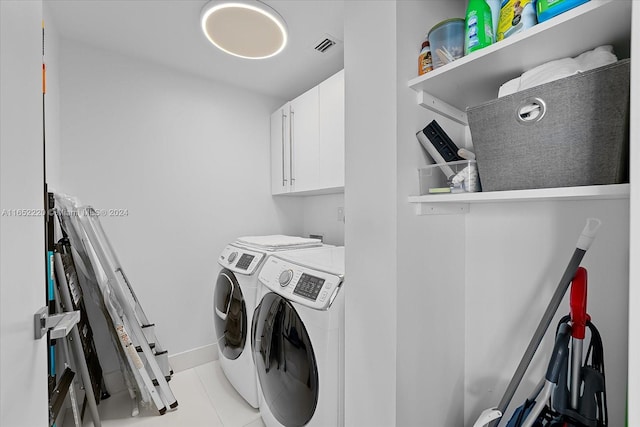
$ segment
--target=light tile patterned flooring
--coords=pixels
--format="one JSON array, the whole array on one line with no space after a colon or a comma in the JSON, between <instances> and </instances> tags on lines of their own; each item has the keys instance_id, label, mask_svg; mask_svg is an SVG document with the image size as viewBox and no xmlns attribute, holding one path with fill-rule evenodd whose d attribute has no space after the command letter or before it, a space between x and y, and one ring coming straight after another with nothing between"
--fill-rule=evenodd
<instances>
[{"instance_id":1,"label":"light tile patterned flooring","mask_svg":"<svg viewBox=\"0 0 640 427\"><path fill-rule=\"evenodd\" d=\"M159 417L155 408L147 410L142 409L137 417L131 417L132 404L127 391L115 394L98 405L102 427L126 427L130 426L161 427L265 427L257 410L248 405L227 380L217 360L174 374L170 386L179 404L178 408ZM64 427L74 427L73 414L69 409L65 416ZM93 427L90 414L86 411L84 427Z\"/></svg>"}]
</instances>

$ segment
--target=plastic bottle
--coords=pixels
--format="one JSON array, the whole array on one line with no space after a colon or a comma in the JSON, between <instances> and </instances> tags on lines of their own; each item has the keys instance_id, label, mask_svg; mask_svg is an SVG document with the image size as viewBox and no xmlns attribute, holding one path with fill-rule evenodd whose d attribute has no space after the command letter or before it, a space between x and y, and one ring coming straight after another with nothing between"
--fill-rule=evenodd
<instances>
[{"instance_id":1,"label":"plastic bottle","mask_svg":"<svg viewBox=\"0 0 640 427\"><path fill-rule=\"evenodd\" d=\"M422 44L421 49L418 60L418 74L421 75L433 70L432 55L430 49L430 44L426 36Z\"/></svg>"},{"instance_id":2,"label":"plastic bottle","mask_svg":"<svg viewBox=\"0 0 640 427\"><path fill-rule=\"evenodd\" d=\"M467 9L465 24L465 42L464 47L465 55L490 45L494 42L494 34L492 20L492 13L490 7L485 0L470 0Z\"/></svg>"},{"instance_id":3,"label":"plastic bottle","mask_svg":"<svg viewBox=\"0 0 640 427\"><path fill-rule=\"evenodd\" d=\"M494 42L497 41L498 27L502 2L501 0L486 0L486 2L489 6L491 10L492 18L492 22Z\"/></svg>"},{"instance_id":4,"label":"plastic bottle","mask_svg":"<svg viewBox=\"0 0 640 427\"><path fill-rule=\"evenodd\" d=\"M533 26L537 24L536 7L536 0L503 0L498 27L496 40L500 41Z\"/></svg>"}]
</instances>

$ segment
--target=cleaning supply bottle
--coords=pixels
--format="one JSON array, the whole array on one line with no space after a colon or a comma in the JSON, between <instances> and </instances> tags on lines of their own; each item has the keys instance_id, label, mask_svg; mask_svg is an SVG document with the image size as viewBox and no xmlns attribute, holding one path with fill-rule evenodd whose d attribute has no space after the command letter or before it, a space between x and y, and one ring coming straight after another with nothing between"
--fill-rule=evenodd
<instances>
[{"instance_id":1,"label":"cleaning supply bottle","mask_svg":"<svg viewBox=\"0 0 640 427\"><path fill-rule=\"evenodd\" d=\"M485 0L470 0L467 9L465 24L465 38L464 51L465 55L490 45L494 42L494 34L492 20L492 12L490 7Z\"/></svg>"},{"instance_id":2,"label":"cleaning supply bottle","mask_svg":"<svg viewBox=\"0 0 640 427\"><path fill-rule=\"evenodd\" d=\"M537 0L503 0L498 27L496 40L500 41L515 34L519 33L537 24L536 9Z\"/></svg>"},{"instance_id":3,"label":"cleaning supply bottle","mask_svg":"<svg viewBox=\"0 0 640 427\"><path fill-rule=\"evenodd\" d=\"M430 44L428 40L428 36L425 36L425 39L422 44L421 49L418 60L418 74L421 75L433 70L432 58L432 54L430 48Z\"/></svg>"},{"instance_id":4,"label":"cleaning supply bottle","mask_svg":"<svg viewBox=\"0 0 640 427\"><path fill-rule=\"evenodd\" d=\"M502 2L501 0L486 0L486 2L489 6L491 10L494 42L498 41L497 40L498 26L499 21Z\"/></svg>"}]
</instances>

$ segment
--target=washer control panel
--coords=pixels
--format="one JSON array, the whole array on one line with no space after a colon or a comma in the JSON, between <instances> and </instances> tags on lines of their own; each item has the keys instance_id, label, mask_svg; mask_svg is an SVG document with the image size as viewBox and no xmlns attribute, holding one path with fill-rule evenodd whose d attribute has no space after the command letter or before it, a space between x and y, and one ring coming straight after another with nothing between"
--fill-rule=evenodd
<instances>
[{"instance_id":1,"label":"washer control panel","mask_svg":"<svg viewBox=\"0 0 640 427\"><path fill-rule=\"evenodd\" d=\"M267 260L259 275L259 281L272 291L290 300L318 310L325 310L329 308L341 286L343 280L341 276L308 268L286 260L271 256Z\"/></svg>"},{"instance_id":2,"label":"washer control panel","mask_svg":"<svg viewBox=\"0 0 640 427\"><path fill-rule=\"evenodd\" d=\"M294 294L300 295L314 301L317 300L321 290L322 290L325 280L321 278L317 277L304 273L300 277L298 283L294 289Z\"/></svg>"},{"instance_id":3,"label":"washer control panel","mask_svg":"<svg viewBox=\"0 0 640 427\"><path fill-rule=\"evenodd\" d=\"M264 258L266 254L231 245L227 245L219 257L218 262L221 266L227 268L232 271L238 273L248 275L254 274Z\"/></svg>"}]
</instances>

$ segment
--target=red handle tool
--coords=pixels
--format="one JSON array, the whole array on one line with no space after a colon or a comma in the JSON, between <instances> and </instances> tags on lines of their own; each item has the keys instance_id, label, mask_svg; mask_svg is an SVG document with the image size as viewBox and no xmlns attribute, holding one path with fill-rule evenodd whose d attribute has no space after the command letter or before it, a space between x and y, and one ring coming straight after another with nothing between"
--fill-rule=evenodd
<instances>
[{"instance_id":1,"label":"red handle tool","mask_svg":"<svg viewBox=\"0 0 640 427\"><path fill-rule=\"evenodd\" d=\"M576 339L584 339L586 326L589 317L587 313L587 271L584 267L579 267L572 282L570 294L570 313L572 325L572 337Z\"/></svg>"}]
</instances>

